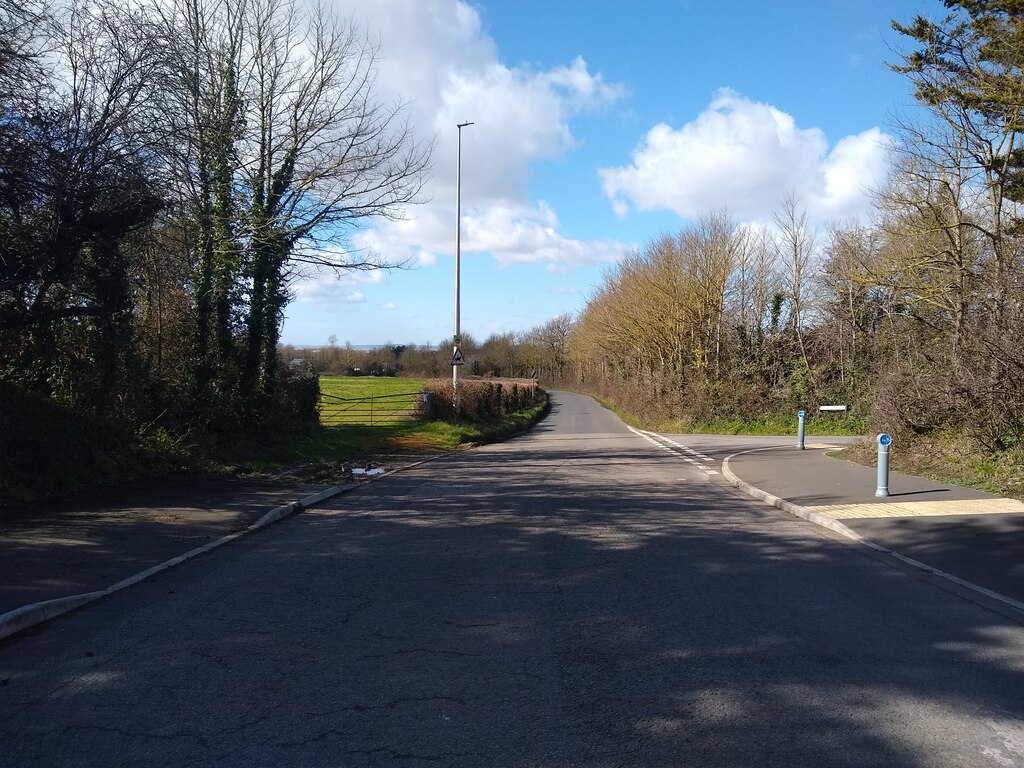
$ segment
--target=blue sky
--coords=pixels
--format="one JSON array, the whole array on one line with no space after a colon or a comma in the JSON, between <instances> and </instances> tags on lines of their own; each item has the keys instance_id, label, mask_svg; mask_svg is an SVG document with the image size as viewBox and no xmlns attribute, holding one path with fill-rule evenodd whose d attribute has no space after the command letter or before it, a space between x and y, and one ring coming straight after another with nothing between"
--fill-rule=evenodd
<instances>
[{"instance_id":1,"label":"blue sky","mask_svg":"<svg viewBox=\"0 0 1024 768\"><path fill-rule=\"evenodd\" d=\"M894 135L893 116L915 111L906 81L886 68L903 44L889 20L944 15L941 0L782 0L778 2L651 0L631 4L591 0L331 0L340 17L351 18L381 41L378 93L385 100L402 99L419 136L436 141L426 203L409 208L403 222L366 222L351 244L410 261L413 269L344 275L314 275L294 285L295 300L287 307L282 342L305 345L325 344L331 335L354 344L439 343L453 334L456 123L473 120L462 136L462 330L482 340L493 333L528 330L563 312L579 312L609 266L625 253L705 212L726 208L739 223L767 223L783 196L794 190L816 223L862 216L869 208L869 190L884 182Z\"/></svg>"}]
</instances>

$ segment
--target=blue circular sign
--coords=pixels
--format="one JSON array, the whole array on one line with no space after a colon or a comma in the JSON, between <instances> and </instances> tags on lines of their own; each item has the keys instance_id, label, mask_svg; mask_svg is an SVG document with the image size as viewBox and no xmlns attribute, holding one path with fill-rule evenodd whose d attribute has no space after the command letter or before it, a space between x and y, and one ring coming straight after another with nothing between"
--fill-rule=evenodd
<instances>
[{"instance_id":1,"label":"blue circular sign","mask_svg":"<svg viewBox=\"0 0 1024 768\"><path fill-rule=\"evenodd\" d=\"M805 411L803 410L799 410L797 416L798 414L798 418L804 418L805 416Z\"/></svg>"},{"instance_id":2,"label":"blue circular sign","mask_svg":"<svg viewBox=\"0 0 1024 768\"><path fill-rule=\"evenodd\" d=\"M878 441L880 445L885 446L890 445L892 441L892 437L888 434L883 433L878 436Z\"/></svg>"}]
</instances>

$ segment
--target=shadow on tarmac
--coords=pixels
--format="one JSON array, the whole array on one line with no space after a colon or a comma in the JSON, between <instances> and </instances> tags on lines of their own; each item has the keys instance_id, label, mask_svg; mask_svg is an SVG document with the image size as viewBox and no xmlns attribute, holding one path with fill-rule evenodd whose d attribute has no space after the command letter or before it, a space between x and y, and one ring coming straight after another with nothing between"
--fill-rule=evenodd
<instances>
[{"instance_id":1,"label":"shadow on tarmac","mask_svg":"<svg viewBox=\"0 0 1024 768\"><path fill-rule=\"evenodd\" d=\"M470 452L382 481L258 535L117 598L64 624L76 643L39 637L39 651L0 650L0 705L3 766L56 764L73 755L83 764L102 765L104 755L131 762L157 753L165 764L259 762L281 766L411 764L542 766L881 766L907 768L980 764L978 732L1017 728L1024 711L1021 627L865 557L844 543L809 533L805 525L712 484L668 482L649 468L679 461L623 436L577 435L534 441L553 433L543 424L526 437L497 448ZM97 710L119 728L92 728ZM61 696L35 700L31 692L56 687ZM159 710L140 702L160 690ZM1024 759L1005 743L1004 760ZM60 660L39 664L46 648Z\"/></svg>"}]
</instances>

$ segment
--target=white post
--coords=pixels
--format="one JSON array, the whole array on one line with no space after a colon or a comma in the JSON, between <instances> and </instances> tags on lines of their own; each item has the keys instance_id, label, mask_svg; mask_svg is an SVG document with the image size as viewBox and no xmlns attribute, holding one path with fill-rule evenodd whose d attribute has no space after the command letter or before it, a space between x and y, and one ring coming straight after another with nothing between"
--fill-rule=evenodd
<instances>
[{"instance_id":1,"label":"white post","mask_svg":"<svg viewBox=\"0 0 1024 768\"><path fill-rule=\"evenodd\" d=\"M459 374L461 365L456 363L455 358L459 350L461 342L460 317L460 273L461 251L461 129L474 123L470 122L457 124L458 134L457 157L457 175L456 248L455 271L455 320L454 325L452 377L453 385L453 411L457 415L460 409L459 386Z\"/></svg>"}]
</instances>

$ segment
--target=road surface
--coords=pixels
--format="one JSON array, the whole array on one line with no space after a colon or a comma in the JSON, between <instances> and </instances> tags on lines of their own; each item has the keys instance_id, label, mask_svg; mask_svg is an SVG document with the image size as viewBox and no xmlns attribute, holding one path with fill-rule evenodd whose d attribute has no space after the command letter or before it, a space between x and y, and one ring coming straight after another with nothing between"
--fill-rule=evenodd
<instances>
[{"instance_id":1,"label":"road surface","mask_svg":"<svg viewBox=\"0 0 1024 768\"><path fill-rule=\"evenodd\" d=\"M1024 766L1024 628L800 521L740 495L722 483L714 461L660 450L587 397L556 392L551 416L525 437L439 459L371 484L0 647L0 766L529 766L539 768L635 766Z\"/></svg>"}]
</instances>

